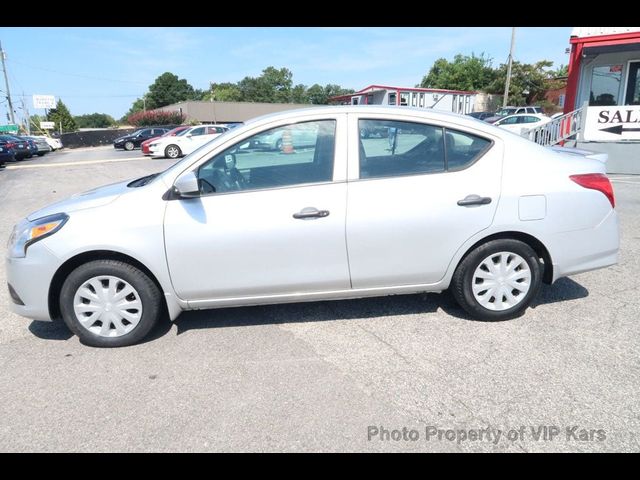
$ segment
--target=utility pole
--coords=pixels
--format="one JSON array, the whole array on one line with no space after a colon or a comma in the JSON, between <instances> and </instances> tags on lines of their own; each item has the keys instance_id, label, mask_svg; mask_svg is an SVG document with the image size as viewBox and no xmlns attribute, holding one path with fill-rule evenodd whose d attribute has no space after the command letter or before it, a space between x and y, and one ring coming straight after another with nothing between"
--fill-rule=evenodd
<instances>
[{"instance_id":1,"label":"utility pole","mask_svg":"<svg viewBox=\"0 0 640 480\"><path fill-rule=\"evenodd\" d=\"M8 79L5 62L5 53L2 47L0 41L0 55L4 76L6 88L6 97L8 101L9 111L12 124L15 124L15 119L14 114L9 85Z\"/></svg>"},{"instance_id":2,"label":"utility pole","mask_svg":"<svg viewBox=\"0 0 640 480\"><path fill-rule=\"evenodd\" d=\"M507 78L506 76L505 90L503 100L503 107L506 107L508 103L508 95L511 78L512 64L513 58L513 54L515 43L515 27L512 27L511 43L509 56L508 59Z\"/></svg>"},{"instance_id":3,"label":"utility pole","mask_svg":"<svg viewBox=\"0 0 640 480\"><path fill-rule=\"evenodd\" d=\"M30 117L28 109L25 105L24 96L24 91L21 100L22 107L24 114L26 118L26 125L27 135L31 135L31 132Z\"/></svg>"}]
</instances>

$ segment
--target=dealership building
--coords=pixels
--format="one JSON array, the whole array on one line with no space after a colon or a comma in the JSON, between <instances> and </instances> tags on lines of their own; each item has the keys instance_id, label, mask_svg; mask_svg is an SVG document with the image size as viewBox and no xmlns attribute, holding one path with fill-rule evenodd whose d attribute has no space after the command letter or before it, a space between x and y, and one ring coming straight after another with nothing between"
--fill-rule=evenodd
<instances>
[{"instance_id":1,"label":"dealership building","mask_svg":"<svg viewBox=\"0 0 640 480\"><path fill-rule=\"evenodd\" d=\"M575 143L577 147L589 150L608 153L609 157L607 168L610 173L623 173L640 174L640 27L575 27L572 32L570 40L570 56L564 109L565 113L582 110L582 124Z\"/></svg>"}]
</instances>

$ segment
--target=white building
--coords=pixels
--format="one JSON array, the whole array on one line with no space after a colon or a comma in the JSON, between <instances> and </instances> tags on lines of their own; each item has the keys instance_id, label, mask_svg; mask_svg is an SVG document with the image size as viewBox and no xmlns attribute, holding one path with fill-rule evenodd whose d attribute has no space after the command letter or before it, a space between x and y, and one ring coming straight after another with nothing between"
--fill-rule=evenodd
<instances>
[{"instance_id":1,"label":"white building","mask_svg":"<svg viewBox=\"0 0 640 480\"><path fill-rule=\"evenodd\" d=\"M463 114L472 113L477 92L426 88L400 87L381 85L371 85L351 94L333 97L329 101L335 104L365 105L363 104L411 106Z\"/></svg>"}]
</instances>

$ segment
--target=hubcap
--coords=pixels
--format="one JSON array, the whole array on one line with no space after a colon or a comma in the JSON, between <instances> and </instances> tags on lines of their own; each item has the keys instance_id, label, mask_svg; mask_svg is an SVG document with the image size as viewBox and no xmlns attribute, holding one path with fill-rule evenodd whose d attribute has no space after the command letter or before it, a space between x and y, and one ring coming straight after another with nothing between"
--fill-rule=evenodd
<instances>
[{"instance_id":1,"label":"hubcap","mask_svg":"<svg viewBox=\"0 0 640 480\"><path fill-rule=\"evenodd\" d=\"M174 147L170 147L168 150L168 155L170 158L174 158L178 156L178 152L177 148Z\"/></svg>"},{"instance_id":2,"label":"hubcap","mask_svg":"<svg viewBox=\"0 0 640 480\"><path fill-rule=\"evenodd\" d=\"M142 315L142 304L138 292L127 282L115 276L97 276L86 281L78 289L74 297L74 311L77 319L82 326L89 331L101 337L119 337L132 331L138 324Z\"/></svg>"},{"instance_id":3,"label":"hubcap","mask_svg":"<svg viewBox=\"0 0 640 480\"><path fill-rule=\"evenodd\" d=\"M531 287L531 272L528 264L522 257L512 252L500 252L491 255L484 259L475 270L472 280L472 289L474 297L480 305L490 310L497 311L503 311L511 308L520 303L525 297Z\"/></svg>"}]
</instances>

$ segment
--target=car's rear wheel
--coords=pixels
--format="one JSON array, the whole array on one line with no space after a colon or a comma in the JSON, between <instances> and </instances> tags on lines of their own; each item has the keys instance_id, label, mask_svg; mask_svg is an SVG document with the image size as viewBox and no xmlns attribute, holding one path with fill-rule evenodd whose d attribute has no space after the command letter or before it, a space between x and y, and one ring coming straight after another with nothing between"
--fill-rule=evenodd
<instances>
[{"instance_id":1,"label":"car's rear wheel","mask_svg":"<svg viewBox=\"0 0 640 480\"><path fill-rule=\"evenodd\" d=\"M471 315L479 320L496 321L511 319L520 316L532 302L541 287L542 279L542 267L536 252L526 243L513 239L496 239L481 245L468 254L458 266L453 276L450 288L457 302Z\"/></svg>"},{"instance_id":2,"label":"car's rear wheel","mask_svg":"<svg viewBox=\"0 0 640 480\"><path fill-rule=\"evenodd\" d=\"M130 141L126 141L124 145L124 149L128 151L132 151L135 147L134 143Z\"/></svg>"},{"instance_id":3,"label":"car's rear wheel","mask_svg":"<svg viewBox=\"0 0 640 480\"><path fill-rule=\"evenodd\" d=\"M165 148L165 156L168 158L174 159L179 157L182 153L180 148L176 145L170 145Z\"/></svg>"},{"instance_id":4,"label":"car's rear wheel","mask_svg":"<svg viewBox=\"0 0 640 480\"><path fill-rule=\"evenodd\" d=\"M129 264L114 260L97 260L83 264L70 273L62 286L59 303L63 320L73 333L77 335L83 344L99 347L120 347L134 344L142 340L158 321L161 311L161 294L155 283L141 270Z\"/></svg>"}]
</instances>

